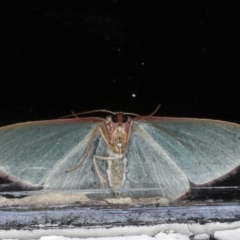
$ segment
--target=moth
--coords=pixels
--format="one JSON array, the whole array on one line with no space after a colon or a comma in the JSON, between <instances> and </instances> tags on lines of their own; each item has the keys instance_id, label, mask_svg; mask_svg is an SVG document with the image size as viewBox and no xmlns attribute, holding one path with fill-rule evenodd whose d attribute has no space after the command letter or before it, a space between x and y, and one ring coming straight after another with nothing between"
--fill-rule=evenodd
<instances>
[{"instance_id":1,"label":"moth","mask_svg":"<svg viewBox=\"0 0 240 240\"><path fill-rule=\"evenodd\" d=\"M78 117L76 114L71 118L21 123L11 125L0 128L0 176L20 185L27 189L72 190L96 190L100 192L106 189L121 196L135 198L161 196L173 201L182 197L190 190L190 184L198 186L210 184L233 173L240 166L240 128L238 124L216 120L185 118L157 117L152 114L148 116L141 116L130 113L103 111L112 114L106 118L92 117Z\"/></svg>"}]
</instances>

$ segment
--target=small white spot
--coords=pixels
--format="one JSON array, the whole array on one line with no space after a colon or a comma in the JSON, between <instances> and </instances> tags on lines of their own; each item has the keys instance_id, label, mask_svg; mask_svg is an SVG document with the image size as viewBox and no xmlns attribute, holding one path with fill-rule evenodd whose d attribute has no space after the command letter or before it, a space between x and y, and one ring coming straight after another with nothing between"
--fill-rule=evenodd
<instances>
[{"instance_id":1,"label":"small white spot","mask_svg":"<svg viewBox=\"0 0 240 240\"><path fill-rule=\"evenodd\" d=\"M134 94L133 92L132 97L134 97L135 99L136 95L135 92Z\"/></svg>"},{"instance_id":2,"label":"small white spot","mask_svg":"<svg viewBox=\"0 0 240 240\"><path fill-rule=\"evenodd\" d=\"M142 61L141 65L145 65L144 61L143 63Z\"/></svg>"},{"instance_id":3,"label":"small white spot","mask_svg":"<svg viewBox=\"0 0 240 240\"><path fill-rule=\"evenodd\" d=\"M117 130L120 132L124 132L124 131L123 127L117 127Z\"/></svg>"}]
</instances>

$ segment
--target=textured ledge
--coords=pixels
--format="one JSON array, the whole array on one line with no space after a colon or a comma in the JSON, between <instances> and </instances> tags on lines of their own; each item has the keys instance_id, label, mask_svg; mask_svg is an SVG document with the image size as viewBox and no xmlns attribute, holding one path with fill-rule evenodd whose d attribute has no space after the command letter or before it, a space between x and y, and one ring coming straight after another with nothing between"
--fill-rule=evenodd
<instances>
[{"instance_id":1,"label":"textured ledge","mask_svg":"<svg viewBox=\"0 0 240 240\"><path fill-rule=\"evenodd\" d=\"M240 220L240 206L234 203L228 204L224 203L224 205L210 206L203 205L187 206L169 206L155 207L137 206L133 207L117 206L68 207L59 207L35 209L25 208L4 208L0 209L0 229L37 229L42 228L47 229L51 228L58 229L64 228L87 227L95 226L104 227L122 226L166 224L175 223L198 223L203 224L213 222L232 222Z\"/></svg>"}]
</instances>

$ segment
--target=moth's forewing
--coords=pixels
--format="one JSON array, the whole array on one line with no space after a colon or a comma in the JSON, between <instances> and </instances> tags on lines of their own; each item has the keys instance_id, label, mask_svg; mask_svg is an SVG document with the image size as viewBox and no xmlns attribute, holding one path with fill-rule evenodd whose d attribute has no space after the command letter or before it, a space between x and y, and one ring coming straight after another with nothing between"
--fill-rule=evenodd
<instances>
[{"instance_id":1,"label":"moth's forewing","mask_svg":"<svg viewBox=\"0 0 240 240\"><path fill-rule=\"evenodd\" d=\"M171 118L151 117L147 119L147 123L141 125L145 130L151 132L150 134L155 141L168 152L173 153L177 145L182 145L182 157L177 156L172 159L183 171L191 182L197 185L209 184L227 176L236 170L240 164L240 126L237 124L216 120L200 119L176 118ZM161 132L165 132L169 137L159 140L157 139ZM152 124L151 131L148 124L148 123Z\"/></svg>"},{"instance_id":2,"label":"moth's forewing","mask_svg":"<svg viewBox=\"0 0 240 240\"><path fill-rule=\"evenodd\" d=\"M46 180L59 166L76 148L79 144L86 147L89 133L99 125L99 121L83 121L79 119L65 119L61 120L44 121L23 123L22 123L0 128L0 174L24 186L29 188L37 186L43 186ZM82 152L79 153L79 157L87 150L81 147ZM59 186L62 186L64 179L62 179L62 183L58 182ZM63 168L62 172L68 170ZM75 161L80 161L77 158Z\"/></svg>"},{"instance_id":3,"label":"moth's forewing","mask_svg":"<svg viewBox=\"0 0 240 240\"><path fill-rule=\"evenodd\" d=\"M74 168L82 160L86 153L92 136L92 130L85 136L83 140L77 143L61 160L48 175L44 182L44 189L67 190L74 190L103 189L99 178L96 172L96 170L93 164L93 155L103 156L107 156L107 144L99 133L95 136L92 142L91 147L91 154L85 159L84 163L75 170L67 173L64 171ZM97 163L99 169L106 175L107 162L103 160L98 160Z\"/></svg>"}]
</instances>

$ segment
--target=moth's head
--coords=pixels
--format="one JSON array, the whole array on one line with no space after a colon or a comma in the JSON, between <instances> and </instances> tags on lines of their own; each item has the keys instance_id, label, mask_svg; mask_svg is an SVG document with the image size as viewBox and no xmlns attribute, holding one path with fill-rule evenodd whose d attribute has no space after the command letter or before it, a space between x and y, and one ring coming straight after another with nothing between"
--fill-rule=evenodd
<instances>
[{"instance_id":1,"label":"moth's head","mask_svg":"<svg viewBox=\"0 0 240 240\"><path fill-rule=\"evenodd\" d=\"M106 125L111 147L114 153L120 154L124 152L128 142L129 136L129 132L132 121L132 119L127 115L121 112L116 112L118 113L106 117Z\"/></svg>"}]
</instances>

